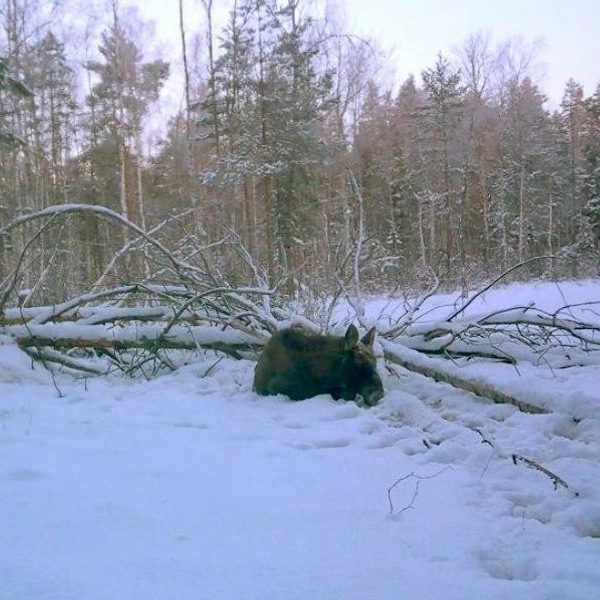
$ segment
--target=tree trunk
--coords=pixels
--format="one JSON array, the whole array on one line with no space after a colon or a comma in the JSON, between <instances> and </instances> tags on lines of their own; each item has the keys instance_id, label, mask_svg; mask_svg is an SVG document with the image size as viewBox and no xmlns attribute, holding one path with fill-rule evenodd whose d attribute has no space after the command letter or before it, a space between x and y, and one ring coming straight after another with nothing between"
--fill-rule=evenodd
<instances>
[{"instance_id":1,"label":"tree trunk","mask_svg":"<svg viewBox=\"0 0 600 600\"><path fill-rule=\"evenodd\" d=\"M546 409L520 400L502 392L483 382L463 377L450 372L439 362L424 356L416 351L387 342L383 342L384 351L386 359L406 369L420 374L439 382L447 383L455 387L475 394L479 396L490 400L495 403L505 403L513 405L521 411L532 414L544 414L550 412Z\"/></svg>"}]
</instances>

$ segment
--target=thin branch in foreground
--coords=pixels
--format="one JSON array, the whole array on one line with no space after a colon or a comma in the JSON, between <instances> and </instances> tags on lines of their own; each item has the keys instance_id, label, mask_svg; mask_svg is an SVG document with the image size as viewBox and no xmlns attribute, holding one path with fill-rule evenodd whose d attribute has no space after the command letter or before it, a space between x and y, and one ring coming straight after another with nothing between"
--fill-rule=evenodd
<instances>
[{"instance_id":1,"label":"thin branch in foreground","mask_svg":"<svg viewBox=\"0 0 600 600\"><path fill-rule=\"evenodd\" d=\"M90 375L97 376L106 374L106 369L98 367L90 363L87 363L83 360L78 360L70 357L66 354L61 353L48 348L43 348L32 347L22 349L33 358L43 363L49 362L59 364L69 369L82 372ZM46 366L47 370L54 372Z\"/></svg>"},{"instance_id":2,"label":"thin branch in foreground","mask_svg":"<svg viewBox=\"0 0 600 600\"><path fill-rule=\"evenodd\" d=\"M390 510L390 517L397 517L407 510L414 508L415 502L418 495L421 481L432 479L437 477L448 470L452 470L452 466L446 466L434 474L427 476L421 476L412 472L398 479L388 488L387 493ZM413 495L409 504L397 511L394 506L392 495L393 490L399 485L410 479L416 479L416 481Z\"/></svg>"},{"instance_id":3,"label":"thin branch in foreground","mask_svg":"<svg viewBox=\"0 0 600 600\"><path fill-rule=\"evenodd\" d=\"M520 461L528 467L539 471L549 477L553 483L555 491L559 487L563 487L568 490L569 487L565 480L561 478L553 472L538 463L532 459L516 453L511 453L510 457L516 466ZM498 449L496 443L488 438L479 428L473 428L473 431L477 433L482 438L482 443L488 445L502 458L508 458L507 454ZM489 461L482 475L482 478L485 473L489 465ZM578 497L580 493L573 492L574 497Z\"/></svg>"},{"instance_id":4,"label":"thin branch in foreground","mask_svg":"<svg viewBox=\"0 0 600 600\"><path fill-rule=\"evenodd\" d=\"M348 174L358 200L358 215L359 219L358 226L358 237L355 252L353 266L353 280L356 297L356 306L352 305L359 319L364 315L364 307L362 299L360 273L360 264L364 241L364 200L362 194L352 170L348 168Z\"/></svg>"},{"instance_id":5,"label":"thin branch in foreground","mask_svg":"<svg viewBox=\"0 0 600 600\"><path fill-rule=\"evenodd\" d=\"M433 282L427 290L421 294L419 296L413 303L407 307L404 314L399 318L394 326L385 331L380 333L391 339L401 334L415 322L415 315L418 313L428 300L436 294L439 288L440 283L438 278L432 271ZM405 298L405 306L407 306L408 302Z\"/></svg>"},{"instance_id":6,"label":"thin branch in foreground","mask_svg":"<svg viewBox=\"0 0 600 600\"><path fill-rule=\"evenodd\" d=\"M8 281L5 288L0 295L0 312L2 312L10 295L16 286L20 270L25 260L25 256L30 247L34 244L41 235L49 229L55 217L51 217L49 221L40 228L26 243L17 262L16 266L12 273L9 277L10 281Z\"/></svg>"},{"instance_id":7,"label":"thin branch in foreground","mask_svg":"<svg viewBox=\"0 0 600 600\"><path fill-rule=\"evenodd\" d=\"M555 491L559 486L569 490L568 484L560 477L548 469L531 459L518 454L512 454L513 463L516 465L520 462L524 463L528 467L539 471L549 477L553 483ZM580 495L576 492L573 493L577 497Z\"/></svg>"},{"instance_id":8,"label":"thin branch in foreground","mask_svg":"<svg viewBox=\"0 0 600 600\"><path fill-rule=\"evenodd\" d=\"M445 320L451 321L466 310L467 307L471 304L479 297L494 286L511 273L533 262L536 262L542 260L553 260L557 257L550 255L543 255L539 256L536 256L523 261L511 267L474 294L468 299L454 312Z\"/></svg>"}]
</instances>

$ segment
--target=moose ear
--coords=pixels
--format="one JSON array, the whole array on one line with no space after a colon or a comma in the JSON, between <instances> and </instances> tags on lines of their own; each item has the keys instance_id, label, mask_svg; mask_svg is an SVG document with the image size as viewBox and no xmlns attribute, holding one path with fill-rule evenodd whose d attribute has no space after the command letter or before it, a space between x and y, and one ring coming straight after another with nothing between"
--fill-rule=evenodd
<instances>
[{"instance_id":1,"label":"moose ear","mask_svg":"<svg viewBox=\"0 0 600 600\"><path fill-rule=\"evenodd\" d=\"M359 340L359 334L357 329L352 323L348 328L344 337L344 349L349 350L355 347Z\"/></svg>"},{"instance_id":2,"label":"moose ear","mask_svg":"<svg viewBox=\"0 0 600 600\"><path fill-rule=\"evenodd\" d=\"M375 339L376 333L376 331L375 326L368 331L362 339L361 342L366 346L372 348Z\"/></svg>"}]
</instances>

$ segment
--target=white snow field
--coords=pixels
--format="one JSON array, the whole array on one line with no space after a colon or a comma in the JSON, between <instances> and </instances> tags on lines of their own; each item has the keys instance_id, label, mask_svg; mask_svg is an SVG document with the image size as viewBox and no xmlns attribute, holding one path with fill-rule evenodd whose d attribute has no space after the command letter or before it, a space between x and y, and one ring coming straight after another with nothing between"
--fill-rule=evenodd
<instances>
[{"instance_id":1,"label":"white snow field","mask_svg":"<svg viewBox=\"0 0 600 600\"><path fill-rule=\"evenodd\" d=\"M464 373L475 374L526 400L553 408L551 414L525 414L400 369L379 366L387 393L379 405L370 409L323 396L297 403L280 396L263 399L252 392L253 362L221 359L212 354L192 365L150 381L109 377L75 381L64 375L53 378L4 337L0 345L0 600L484 600L592 600L600 598L600 365L559 368L524 363L514 366L486 361L457 363ZM600 298L600 281L563 284L515 285L489 292L473 311L534 301L549 307ZM512 459L513 453L535 462L569 485L554 484L550 475ZM588 310L587 321L600 316ZM373 312L385 303L373 303Z\"/></svg>"}]
</instances>

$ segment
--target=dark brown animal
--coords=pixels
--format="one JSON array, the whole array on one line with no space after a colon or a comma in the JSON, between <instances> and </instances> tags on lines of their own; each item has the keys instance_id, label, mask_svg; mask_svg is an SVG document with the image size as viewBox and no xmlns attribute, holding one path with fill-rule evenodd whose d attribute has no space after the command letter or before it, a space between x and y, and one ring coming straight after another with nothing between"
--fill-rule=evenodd
<instances>
[{"instance_id":1,"label":"dark brown animal","mask_svg":"<svg viewBox=\"0 0 600 600\"><path fill-rule=\"evenodd\" d=\"M294 400L302 400L321 394L331 394L334 399L354 400L360 397L368 406L374 406L384 395L383 386L377 371L373 345L376 330L372 329L360 340L356 326L350 325L344 337L336 337L310 334L299 328L293 327L276 332L271 338L265 347L256 366L253 390L261 395L284 394Z\"/></svg>"}]
</instances>

